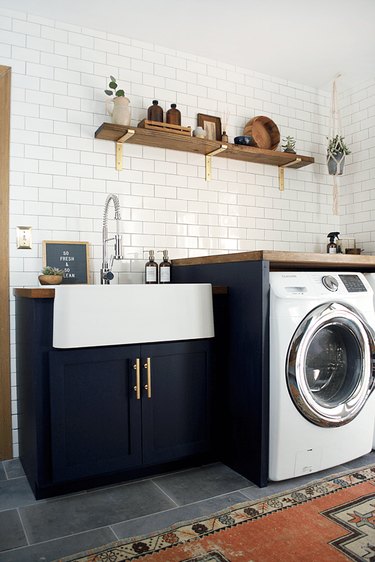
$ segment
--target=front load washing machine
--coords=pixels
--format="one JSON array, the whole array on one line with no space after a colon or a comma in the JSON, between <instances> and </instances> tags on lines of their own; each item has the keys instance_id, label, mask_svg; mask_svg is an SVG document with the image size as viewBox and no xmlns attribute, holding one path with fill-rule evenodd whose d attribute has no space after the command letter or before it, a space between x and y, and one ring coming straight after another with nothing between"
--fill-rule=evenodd
<instances>
[{"instance_id":1,"label":"front load washing machine","mask_svg":"<svg viewBox=\"0 0 375 562\"><path fill-rule=\"evenodd\" d=\"M374 336L375 318L373 306L373 292L369 284L361 273L328 272L270 272L270 412L269 479L274 480L283 480L335 466L366 454L372 449L375 414L374 370L375 350Z\"/></svg>"},{"instance_id":2,"label":"front load washing machine","mask_svg":"<svg viewBox=\"0 0 375 562\"><path fill-rule=\"evenodd\" d=\"M373 305L375 310L375 273L365 273L364 275L367 280L372 288L374 292L374 298ZM372 447L374 451L375 449L375 425L374 427L374 430L373 445Z\"/></svg>"}]
</instances>

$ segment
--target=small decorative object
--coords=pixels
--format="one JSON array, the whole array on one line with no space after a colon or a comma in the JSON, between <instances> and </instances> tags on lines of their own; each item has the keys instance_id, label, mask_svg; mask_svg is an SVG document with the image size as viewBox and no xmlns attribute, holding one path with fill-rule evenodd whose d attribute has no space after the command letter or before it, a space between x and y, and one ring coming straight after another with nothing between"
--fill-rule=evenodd
<instances>
[{"instance_id":1,"label":"small decorative object","mask_svg":"<svg viewBox=\"0 0 375 562\"><path fill-rule=\"evenodd\" d=\"M163 122L163 110L158 104L158 100L152 100L152 105L148 108L147 113L147 120L157 122Z\"/></svg>"},{"instance_id":2,"label":"small decorative object","mask_svg":"<svg viewBox=\"0 0 375 562\"><path fill-rule=\"evenodd\" d=\"M42 271L38 278L41 285L56 285L61 284L63 277L63 270L61 269L49 266L47 266L42 269Z\"/></svg>"},{"instance_id":3,"label":"small decorative object","mask_svg":"<svg viewBox=\"0 0 375 562\"><path fill-rule=\"evenodd\" d=\"M344 167L345 160L345 156L351 152L348 148L344 140L344 137L337 134L331 138L326 137L328 141L327 152L327 159L328 171L330 175L342 175Z\"/></svg>"},{"instance_id":4,"label":"small decorative object","mask_svg":"<svg viewBox=\"0 0 375 562\"><path fill-rule=\"evenodd\" d=\"M288 136L282 141L286 144L281 145L284 150L284 152L295 154L296 154L295 147L296 142L293 136Z\"/></svg>"},{"instance_id":5,"label":"small decorative object","mask_svg":"<svg viewBox=\"0 0 375 562\"><path fill-rule=\"evenodd\" d=\"M223 111L221 119L222 129L223 131L221 139L223 143L228 143L228 136L227 132L229 119L230 114L229 111L225 110L227 111Z\"/></svg>"},{"instance_id":6,"label":"small decorative object","mask_svg":"<svg viewBox=\"0 0 375 562\"><path fill-rule=\"evenodd\" d=\"M112 116L112 123L125 126L130 125L131 117L131 110L129 106L130 100L126 97L123 89L118 89L118 86L116 80L113 76L110 76L110 81L108 87L111 88L105 90L106 95L110 96L114 96L114 98L107 101L106 108L107 113ZM109 104L113 104L112 106Z\"/></svg>"},{"instance_id":7,"label":"small decorative object","mask_svg":"<svg viewBox=\"0 0 375 562\"><path fill-rule=\"evenodd\" d=\"M175 103L171 103L171 108L167 111L166 116L166 121L168 124L181 125L181 113L177 108Z\"/></svg>"},{"instance_id":8,"label":"small decorative object","mask_svg":"<svg viewBox=\"0 0 375 562\"><path fill-rule=\"evenodd\" d=\"M187 127L179 125L176 125L169 123L151 121L144 119L138 123L138 128L143 128L152 130L169 132L186 136L191 136L191 127Z\"/></svg>"},{"instance_id":9,"label":"small decorative object","mask_svg":"<svg viewBox=\"0 0 375 562\"><path fill-rule=\"evenodd\" d=\"M234 138L234 143L238 145L253 146L255 146L254 140L252 136L238 136Z\"/></svg>"},{"instance_id":10,"label":"small decorative object","mask_svg":"<svg viewBox=\"0 0 375 562\"><path fill-rule=\"evenodd\" d=\"M197 116L197 123L198 127L202 127L205 131L207 135L206 138L209 140L215 140L220 141L222 140L222 136L221 121L220 117L216 117L198 113Z\"/></svg>"},{"instance_id":11,"label":"small decorative object","mask_svg":"<svg viewBox=\"0 0 375 562\"><path fill-rule=\"evenodd\" d=\"M197 126L195 130L193 132L193 136L195 136L197 138L206 138L207 134L207 133L201 126Z\"/></svg>"},{"instance_id":12,"label":"small decorative object","mask_svg":"<svg viewBox=\"0 0 375 562\"><path fill-rule=\"evenodd\" d=\"M280 133L277 126L269 117L263 116L256 116L246 123L243 134L252 136L255 142L254 146L263 149L276 150L280 141Z\"/></svg>"}]
</instances>

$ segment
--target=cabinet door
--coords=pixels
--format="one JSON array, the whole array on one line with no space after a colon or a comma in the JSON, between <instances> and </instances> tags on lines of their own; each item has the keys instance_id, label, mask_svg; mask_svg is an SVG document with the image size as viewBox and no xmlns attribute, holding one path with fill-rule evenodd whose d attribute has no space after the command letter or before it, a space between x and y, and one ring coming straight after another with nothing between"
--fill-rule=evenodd
<instances>
[{"instance_id":1,"label":"cabinet door","mask_svg":"<svg viewBox=\"0 0 375 562\"><path fill-rule=\"evenodd\" d=\"M69 350L54 350L50 352L50 392L51 426L52 472L54 481L60 481L103 474L128 468L141 464L141 400L137 400L134 390L136 375L133 366L136 357L139 357L139 346L128 346Z\"/></svg>"},{"instance_id":2,"label":"cabinet door","mask_svg":"<svg viewBox=\"0 0 375 562\"><path fill-rule=\"evenodd\" d=\"M145 464L161 463L207 451L209 447L209 421L210 417L209 398L209 340L194 340L190 341L145 345L141 346L143 385L147 384L147 357L151 367L151 396L149 397L146 389L142 388L143 459Z\"/></svg>"}]
</instances>

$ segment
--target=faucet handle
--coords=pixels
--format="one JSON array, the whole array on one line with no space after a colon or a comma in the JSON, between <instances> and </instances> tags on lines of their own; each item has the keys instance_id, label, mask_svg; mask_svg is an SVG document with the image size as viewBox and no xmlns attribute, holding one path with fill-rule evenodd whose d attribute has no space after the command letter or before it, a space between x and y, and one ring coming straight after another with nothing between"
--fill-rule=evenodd
<instances>
[{"instance_id":1,"label":"faucet handle","mask_svg":"<svg viewBox=\"0 0 375 562\"><path fill-rule=\"evenodd\" d=\"M107 281L113 280L114 276L113 272L111 271L103 271L102 274L102 279L105 280L109 280Z\"/></svg>"}]
</instances>

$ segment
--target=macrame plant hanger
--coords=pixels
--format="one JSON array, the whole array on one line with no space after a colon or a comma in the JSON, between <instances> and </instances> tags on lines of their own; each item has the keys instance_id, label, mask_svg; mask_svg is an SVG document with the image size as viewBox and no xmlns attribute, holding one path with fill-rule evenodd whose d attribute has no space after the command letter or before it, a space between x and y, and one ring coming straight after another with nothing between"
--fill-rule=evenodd
<instances>
[{"instance_id":1,"label":"macrame plant hanger","mask_svg":"<svg viewBox=\"0 0 375 562\"><path fill-rule=\"evenodd\" d=\"M341 74L337 74L334 79L332 86L331 109L329 139L333 138L337 135L342 135L342 130L341 119L338 107L337 94L337 81L341 76ZM345 158L345 155L341 154L337 157L334 155L327 155L327 164L330 157L336 162L336 174L331 174L333 178L333 214L338 216L338 205L339 195L337 177L339 175L341 161Z\"/></svg>"}]
</instances>

